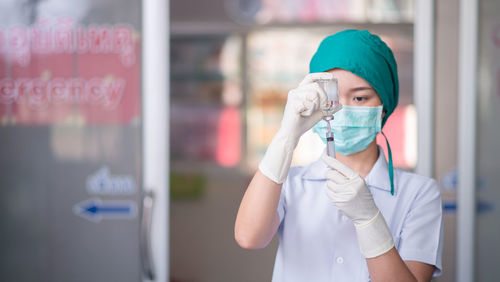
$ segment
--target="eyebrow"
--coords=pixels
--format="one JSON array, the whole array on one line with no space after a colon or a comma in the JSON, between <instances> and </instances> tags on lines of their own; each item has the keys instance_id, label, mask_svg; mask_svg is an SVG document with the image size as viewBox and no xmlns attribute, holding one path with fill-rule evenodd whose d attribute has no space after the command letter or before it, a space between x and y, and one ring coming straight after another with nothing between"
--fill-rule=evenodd
<instances>
[{"instance_id":1,"label":"eyebrow","mask_svg":"<svg viewBox=\"0 0 500 282\"><path fill-rule=\"evenodd\" d=\"M366 90L373 90L373 88L368 86L362 86L360 87L356 87L351 89L351 91L355 91Z\"/></svg>"},{"instance_id":2,"label":"eyebrow","mask_svg":"<svg viewBox=\"0 0 500 282\"><path fill-rule=\"evenodd\" d=\"M367 86L360 86L362 87L357 87L349 89L349 92L353 92L365 90L375 90L371 87Z\"/></svg>"}]
</instances>

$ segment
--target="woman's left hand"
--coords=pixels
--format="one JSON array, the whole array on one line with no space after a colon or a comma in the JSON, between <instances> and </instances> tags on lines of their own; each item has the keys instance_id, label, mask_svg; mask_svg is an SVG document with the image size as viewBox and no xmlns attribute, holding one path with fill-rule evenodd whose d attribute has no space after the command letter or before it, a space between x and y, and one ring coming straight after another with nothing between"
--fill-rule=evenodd
<instances>
[{"instance_id":1,"label":"woman's left hand","mask_svg":"<svg viewBox=\"0 0 500 282\"><path fill-rule=\"evenodd\" d=\"M325 175L327 179L327 194L337 208L352 220L356 228L359 243L361 251L367 258L378 256L390 250L394 245L392 236L384 219L374 201L371 193L362 177L354 171L336 159L328 156L325 153L323 160L329 167Z\"/></svg>"}]
</instances>

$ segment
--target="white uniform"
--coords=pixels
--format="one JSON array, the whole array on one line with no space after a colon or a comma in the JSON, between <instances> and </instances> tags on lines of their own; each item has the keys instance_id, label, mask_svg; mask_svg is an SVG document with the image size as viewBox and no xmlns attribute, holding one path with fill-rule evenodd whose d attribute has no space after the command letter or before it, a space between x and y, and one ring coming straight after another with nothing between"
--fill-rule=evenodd
<instances>
[{"instance_id":1,"label":"white uniform","mask_svg":"<svg viewBox=\"0 0 500 282\"><path fill-rule=\"evenodd\" d=\"M369 274L365 258L360 252L354 225L351 220L342 214L329 199L326 193L326 179L324 175L328 166L320 159L306 167L294 167L290 169L288 177L283 186L278 207L280 222L278 233L280 240L275 263L272 282L334 281L370 281ZM365 180L373 196L375 202L385 219L393 236L395 246L403 260L418 261L436 266L434 277L441 273L441 261L443 241L442 210L441 195L435 180L397 169L394 172L394 197L390 192L390 182L387 163L383 151L379 147L379 157Z\"/></svg>"}]
</instances>

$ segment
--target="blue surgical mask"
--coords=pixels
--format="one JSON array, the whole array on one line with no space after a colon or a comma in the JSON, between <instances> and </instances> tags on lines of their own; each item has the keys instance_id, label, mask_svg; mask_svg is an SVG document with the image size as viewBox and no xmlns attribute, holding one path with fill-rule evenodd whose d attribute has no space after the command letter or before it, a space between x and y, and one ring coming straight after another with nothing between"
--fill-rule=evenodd
<instances>
[{"instance_id":1,"label":"blue surgical mask","mask_svg":"<svg viewBox=\"0 0 500 282\"><path fill-rule=\"evenodd\" d=\"M331 123L335 142L335 150L344 155L350 155L361 151L367 148L381 130L382 112L383 108L382 106L372 107L348 106L343 106L341 110L334 115L334 119ZM322 120L313 127L313 131L318 134L326 145L326 141L327 123Z\"/></svg>"}]
</instances>

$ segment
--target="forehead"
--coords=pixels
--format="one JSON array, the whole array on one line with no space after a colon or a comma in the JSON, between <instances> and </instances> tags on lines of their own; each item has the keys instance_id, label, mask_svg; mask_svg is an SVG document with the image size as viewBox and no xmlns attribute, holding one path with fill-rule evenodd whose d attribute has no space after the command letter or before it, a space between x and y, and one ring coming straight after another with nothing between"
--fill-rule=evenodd
<instances>
[{"instance_id":1,"label":"forehead","mask_svg":"<svg viewBox=\"0 0 500 282\"><path fill-rule=\"evenodd\" d=\"M359 76L347 70L336 68L328 71L326 71L333 74L335 78L337 78L339 82L339 87L369 87L373 88L372 87L368 82Z\"/></svg>"}]
</instances>

